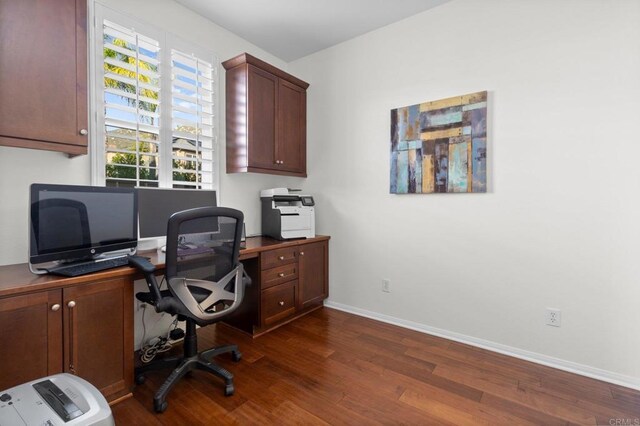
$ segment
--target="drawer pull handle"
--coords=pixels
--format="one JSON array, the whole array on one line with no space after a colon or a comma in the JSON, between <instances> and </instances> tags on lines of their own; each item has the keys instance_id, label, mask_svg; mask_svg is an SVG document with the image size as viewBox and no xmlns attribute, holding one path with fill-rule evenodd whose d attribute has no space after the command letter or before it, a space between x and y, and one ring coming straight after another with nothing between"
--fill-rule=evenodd
<instances>
[{"instance_id":1,"label":"drawer pull handle","mask_svg":"<svg viewBox=\"0 0 640 426\"><path fill-rule=\"evenodd\" d=\"M300 253L301 256L304 256L305 253L302 251Z\"/></svg>"},{"instance_id":2,"label":"drawer pull handle","mask_svg":"<svg viewBox=\"0 0 640 426\"><path fill-rule=\"evenodd\" d=\"M280 260L284 260L284 256L279 256L278 259Z\"/></svg>"},{"instance_id":3,"label":"drawer pull handle","mask_svg":"<svg viewBox=\"0 0 640 426\"><path fill-rule=\"evenodd\" d=\"M284 304L284 301L280 301L278 304L281 306L284 306L285 302Z\"/></svg>"},{"instance_id":4,"label":"drawer pull handle","mask_svg":"<svg viewBox=\"0 0 640 426\"><path fill-rule=\"evenodd\" d=\"M89 133L88 132L87 129L80 129L79 132L80 135L85 136Z\"/></svg>"},{"instance_id":5,"label":"drawer pull handle","mask_svg":"<svg viewBox=\"0 0 640 426\"><path fill-rule=\"evenodd\" d=\"M283 273L279 273L278 275L279 277L283 277L286 275Z\"/></svg>"},{"instance_id":6,"label":"drawer pull handle","mask_svg":"<svg viewBox=\"0 0 640 426\"><path fill-rule=\"evenodd\" d=\"M72 300L73 301L69 301L67 305L70 308L74 308L76 306L76 302Z\"/></svg>"},{"instance_id":7,"label":"drawer pull handle","mask_svg":"<svg viewBox=\"0 0 640 426\"><path fill-rule=\"evenodd\" d=\"M52 311L58 311L60 308L61 307L59 303L58 305L57 303L51 306L51 308Z\"/></svg>"}]
</instances>

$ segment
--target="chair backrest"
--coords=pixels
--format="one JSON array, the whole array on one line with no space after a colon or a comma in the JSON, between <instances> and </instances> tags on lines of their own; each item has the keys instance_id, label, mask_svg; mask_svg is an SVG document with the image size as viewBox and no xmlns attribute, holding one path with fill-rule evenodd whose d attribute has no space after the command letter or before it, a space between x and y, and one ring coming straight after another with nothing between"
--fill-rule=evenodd
<instances>
[{"instance_id":1,"label":"chair backrest","mask_svg":"<svg viewBox=\"0 0 640 426\"><path fill-rule=\"evenodd\" d=\"M212 322L219 316L221 310L235 309L240 302L243 294L242 276L243 270L239 260L239 252L244 218L243 213L237 210L223 207L201 207L175 213L169 219L167 233L166 256L166 278L173 296L181 302L183 314L193 319L200 324Z\"/></svg>"}]
</instances>

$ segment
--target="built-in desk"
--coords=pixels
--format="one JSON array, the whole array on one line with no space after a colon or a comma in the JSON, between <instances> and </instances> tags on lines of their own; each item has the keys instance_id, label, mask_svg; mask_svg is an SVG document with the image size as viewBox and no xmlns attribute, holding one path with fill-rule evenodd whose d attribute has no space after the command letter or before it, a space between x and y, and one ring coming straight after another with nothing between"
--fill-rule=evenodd
<instances>
[{"instance_id":1,"label":"built-in desk","mask_svg":"<svg viewBox=\"0 0 640 426\"><path fill-rule=\"evenodd\" d=\"M32 274L26 264L0 266L0 322L2 329L0 347L0 390L47 375L63 372L72 372L94 384L112 403L130 395L133 384L134 352L133 331L133 281L142 277L134 268L124 267L72 278ZM319 236L310 239L279 241L263 237L247 237L246 248L240 252L240 257L254 284L246 290L243 303L226 322L230 325L254 336L262 334L321 306L328 293L328 236ZM161 274L164 267L164 254L158 251L138 253L150 258Z\"/></svg>"}]
</instances>

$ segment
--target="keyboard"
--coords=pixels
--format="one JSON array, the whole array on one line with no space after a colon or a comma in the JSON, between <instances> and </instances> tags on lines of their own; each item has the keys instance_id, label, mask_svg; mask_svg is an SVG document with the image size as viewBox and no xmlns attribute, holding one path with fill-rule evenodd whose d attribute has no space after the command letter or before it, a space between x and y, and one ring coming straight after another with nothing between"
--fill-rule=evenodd
<instances>
[{"instance_id":1,"label":"keyboard","mask_svg":"<svg viewBox=\"0 0 640 426\"><path fill-rule=\"evenodd\" d=\"M119 257L111 259L73 265L59 267L50 269L48 272L52 274L69 277L73 277L87 274L124 266L127 266L129 261L128 256Z\"/></svg>"}]
</instances>

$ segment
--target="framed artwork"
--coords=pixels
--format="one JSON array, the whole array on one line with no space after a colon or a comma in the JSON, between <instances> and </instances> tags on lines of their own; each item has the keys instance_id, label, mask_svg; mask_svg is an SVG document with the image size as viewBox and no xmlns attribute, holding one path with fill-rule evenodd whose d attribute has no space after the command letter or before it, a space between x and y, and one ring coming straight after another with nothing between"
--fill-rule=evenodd
<instances>
[{"instance_id":1,"label":"framed artwork","mask_svg":"<svg viewBox=\"0 0 640 426\"><path fill-rule=\"evenodd\" d=\"M487 91L475 93L423 103L391 110L391 124L390 193L398 194L407 193L484 193L487 189Z\"/></svg>"}]
</instances>

